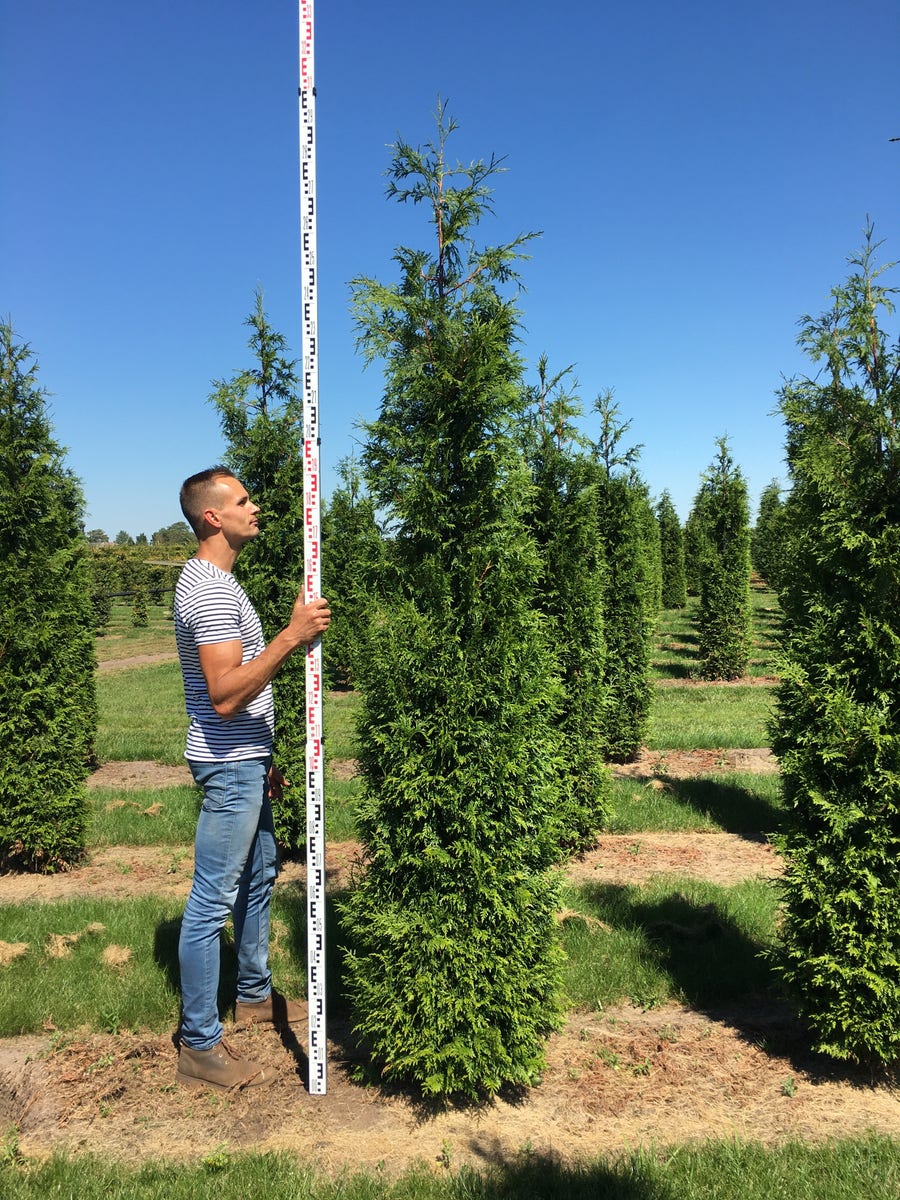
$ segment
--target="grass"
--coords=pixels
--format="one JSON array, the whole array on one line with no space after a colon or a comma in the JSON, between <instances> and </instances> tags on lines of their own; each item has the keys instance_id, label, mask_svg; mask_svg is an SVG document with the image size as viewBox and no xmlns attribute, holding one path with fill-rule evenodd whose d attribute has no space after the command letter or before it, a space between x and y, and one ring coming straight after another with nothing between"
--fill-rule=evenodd
<instances>
[{"instance_id":1,"label":"grass","mask_svg":"<svg viewBox=\"0 0 900 1200\"><path fill-rule=\"evenodd\" d=\"M333 692L327 693L323 706L324 728L328 760L334 761L355 758L358 752L356 729L356 723L362 704L362 698L357 692Z\"/></svg>"},{"instance_id":2,"label":"grass","mask_svg":"<svg viewBox=\"0 0 900 1200\"><path fill-rule=\"evenodd\" d=\"M161 945L172 946L164 931L175 929L184 902L142 897L120 902L97 899L33 905L0 906L0 940L28 946L27 952L4 968L4 987L0 995L0 1037L38 1032L47 1024L62 1031L83 1027L111 1032L120 1028L161 1030L176 1023L180 1000L161 956ZM119 969L104 966L103 952L110 946L128 947L132 957ZM66 956L58 956L65 938L73 939Z\"/></svg>"},{"instance_id":3,"label":"grass","mask_svg":"<svg viewBox=\"0 0 900 1200\"><path fill-rule=\"evenodd\" d=\"M88 849L122 845L149 846L187 846L193 843L201 796L199 791L191 786L130 790L111 788L90 789L88 793ZM327 836L330 841L346 841L356 838L355 812L361 784L358 779L332 779L326 782L327 808Z\"/></svg>"},{"instance_id":4,"label":"grass","mask_svg":"<svg viewBox=\"0 0 900 1200\"><path fill-rule=\"evenodd\" d=\"M561 938L568 957L564 987L570 1006L592 1009L627 1000L649 1007L672 999L690 1003L721 1003L770 987L769 970L758 954L772 939L776 894L771 885L754 879L729 888L671 877L661 877L642 887L588 884L564 887L564 905L587 918L568 917ZM177 942L184 901L152 897L126 899L75 899L57 903L0 906L0 941L27 946L25 953L6 964L0 1004L0 1037L39 1032L49 1021L61 1031L84 1027L94 1031L147 1028L159 1032L175 1026L178 1008ZM272 965L280 986L290 993L305 992L306 952L306 907L303 887L287 886L278 890L273 901ZM329 993L339 1006L342 929L329 904ZM234 998L234 960L230 940L225 937L220 998L223 1012ZM108 966L103 954L110 946L128 948L129 956L122 966ZM71 939L66 956L55 955L61 939ZM172 869L179 869L178 853L173 851Z\"/></svg>"},{"instance_id":5,"label":"grass","mask_svg":"<svg viewBox=\"0 0 900 1200\"><path fill-rule=\"evenodd\" d=\"M116 604L113 608L111 618L104 634L95 639L95 650L98 662L107 662L147 654L172 653L176 651L173 622L170 606L148 605L148 627L136 628L131 625L132 608L123 604Z\"/></svg>"},{"instance_id":6,"label":"grass","mask_svg":"<svg viewBox=\"0 0 900 1200\"><path fill-rule=\"evenodd\" d=\"M3 967L4 988L0 992L0 1038L40 1032L48 1023L63 1031L81 1028L108 1032L148 1029L158 1033L177 1026L179 1007L177 946L184 901L138 896L127 900L79 899L47 904L0 906L0 941L28 946L26 952ZM272 906L271 962L280 986L290 994L306 994L306 903L303 889L287 888L277 891ZM224 935L220 1003L223 1012L234 1002L235 964L231 939ZM130 955L121 966L108 965L103 953L110 947L126 947ZM68 953L58 955L68 938Z\"/></svg>"},{"instance_id":7,"label":"grass","mask_svg":"<svg viewBox=\"0 0 900 1200\"><path fill-rule=\"evenodd\" d=\"M655 687L651 702L648 747L655 750L678 749L750 748L769 746L767 723L772 707L771 689L763 686L724 686L711 685L690 687Z\"/></svg>"},{"instance_id":8,"label":"grass","mask_svg":"<svg viewBox=\"0 0 900 1200\"><path fill-rule=\"evenodd\" d=\"M253 1195L271 1200L544 1200L766 1200L895 1200L900 1194L900 1157L896 1140L873 1134L865 1137L810 1145L797 1141L773 1148L737 1140L638 1150L569 1165L526 1148L506 1161L501 1159L477 1172L467 1168L437 1172L423 1162L395 1178L383 1173L346 1172L333 1179L285 1153L236 1153L220 1143L197 1164L177 1165L153 1162L137 1167L87 1156L72 1160L58 1154L43 1160L28 1160L19 1154L14 1136L0 1150L0 1189L6 1200L104 1200L111 1196L136 1200L242 1200Z\"/></svg>"},{"instance_id":9,"label":"grass","mask_svg":"<svg viewBox=\"0 0 900 1200\"><path fill-rule=\"evenodd\" d=\"M99 719L96 749L101 761L128 761L147 760L170 764L183 763L187 721L181 672L177 662L168 662L119 671L100 673L97 678Z\"/></svg>"},{"instance_id":10,"label":"grass","mask_svg":"<svg viewBox=\"0 0 900 1200\"><path fill-rule=\"evenodd\" d=\"M158 845L177 846L193 843L200 801L200 791L192 786L127 791L111 788L90 789L88 793L88 846L93 849L113 845Z\"/></svg>"},{"instance_id":11,"label":"grass","mask_svg":"<svg viewBox=\"0 0 900 1200\"><path fill-rule=\"evenodd\" d=\"M767 881L751 880L726 888L691 879L662 876L645 885L592 884L564 887L564 905L585 917L569 916L563 923L563 945L568 957L565 975L565 992L573 1008L597 1009L627 1001L647 1009L673 1000L698 1007L720 1005L773 989L771 970L761 952L773 943L777 902L777 890Z\"/></svg>"},{"instance_id":12,"label":"grass","mask_svg":"<svg viewBox=\"0 0 900 1200\"><path fill-rule=\"evenodd\" d=\"M101 761L153 761L168 764L183 764L186 720L179 664L163 663L98 675L98 695L100 714L97 748ZM92 789L89 794L89 845L93 847L119 844L192 843L197 812L197 793L191 786L170 788L129 791L114 788ZM355 838L355 813L362 780L335 775L335 763L356 757L355 722L361 699L353 693L328 693L324 705L328 838L337 841Z\"/></svg>"},{"instance_id":13,"label":"grass","mask_svg":"<svg viewBox=\"0 0 900 1200\"><path fill-rule=\"evenodd\" d=\"M659 769L665 787L657 789L640 780L614 777L612 784L613 812L606 831L613 833L631 833L655 831L724 831L741 834L773 834L781 829L784 813L778 776L743 773L722 774L714 777L665 778L664 760Z\"/></svg>"},{"instance_id":14,"label":"grass","mask_svg":"<svg viewBox=\"0 0 900 1200\"><path fill-rule=\"evenodd\" d=\"M26 1159L12 1128L0 1145L0 1194L12 1200L98 1199L111 1195L147 1200L233 1200L254 1194L282 1200L314 1195L321 1200L591 1200L600 1195L612 1200L850 1200L871 1196L900 1197L900 1146L892 1139L875 1136L813 1145L790 1143L773 1148L733 1141L643 1150L569 1166L528 1149L479 1171L414 1167L397 1176L349 1171L334 1180L287 1154L240 1154L211 1140L209 1154L196 1165L145 1164L138 1168L85 1156ZM703 1008L774 988L771 971L760 952L773 942L777 893L770 884L750 880L729 889L668 876L643 886L587 885L566 887L564 902L574 913L563 922L561 936L568 955L565 984L570 1003L587 1009L628 1000L646 1007L672 999ZM124 901L82 899L58 904L0 906L0 941L26 943L26 954L4 968L0 1004L0 1036L39 1031L50 1020L61 1030L170 1029L178 1018L177 939L183 902L143 898ZM614 831L725 829L743 833L777 830L782 815L776 777L735 774L711 779L668 780L665 791L631 780L614 781ZM100 674L101 758L182 762L185 718L177 663ZM658 749L765 745L766 688L656 688L652 745ZM91 792L91 845L159 843L173 846L173 868L193 832L198 794L186 787L123 793L108 789ZM301 888L277 891L273 906L273 965L284 988L301 993L305 986L305 904ZM171 649L171 633L154 614L149 630L131 630L126 609L97 646L106 660ZM684 678L691 665L689 612L664 615L654 669L658 678ZM325 702L328 763L354 758L357 695L332 693ZM329 838L351 836L359 779L336 777L332 765L328 780ZM777 610L755 592L758 650L751 671L768 674ZM222 1008L233 991L233 951L226 936L223 952ZM132 956L118 969L105 964L104 949L124 945ZM69 958L52 957L53 938L74 936ZM333 951L341 939L332 910L329 944ZM340 996L340 980L329 984L330 996ZM329 954L330 970L335 973L340 953Z\"/></svg>"}]
</instances>

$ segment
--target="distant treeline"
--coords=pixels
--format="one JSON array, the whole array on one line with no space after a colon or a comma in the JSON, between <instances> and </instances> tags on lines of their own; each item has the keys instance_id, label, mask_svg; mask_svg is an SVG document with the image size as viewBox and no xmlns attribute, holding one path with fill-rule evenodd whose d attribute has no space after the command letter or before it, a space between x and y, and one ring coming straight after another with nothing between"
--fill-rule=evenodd
<instances>
[{"instance_id":1,"label":"distant treeline","mask_svg":"<svg viewBox=\"0 0 900 1200\"><path fill-rule=\"evenodd\" d=\"M179 567L196 551L196 542L180 545L150 544L116 545L91 545L89 555L92 606L96 631L102 633L109 620L114 599L130 602L139 612L149 603L163 604L172 595Z\"/></svg>"}]
</instances>

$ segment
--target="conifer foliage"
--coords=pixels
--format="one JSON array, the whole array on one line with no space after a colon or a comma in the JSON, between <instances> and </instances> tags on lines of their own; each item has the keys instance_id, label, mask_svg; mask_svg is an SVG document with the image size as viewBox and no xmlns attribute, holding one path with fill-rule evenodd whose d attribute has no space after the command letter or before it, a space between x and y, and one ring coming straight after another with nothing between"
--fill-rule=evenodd
<instances>
[{"instance_id":1,"label":"conifer foliage","mask_svg":"<svg viewBox=\"0 0 900 1200\"><path fill-rule=\"evenodd\" d=\"M679 519L668 491L664 491L656 507L656 512L659 528L662 578L661 601L662 607L668 609L676 609L684 607L687 602L687 592L685 570L684 536Z\"/></svg>"},{"instance_id":2,"label":"conifer foliage","mask_svg":"<svg viewBox=\"0 0 900 1200\"><path fill-rule=\"evenodd\" d=\"M87 561L88 547L82 531L83 499L79 482L64 464L63 451L54 440L43 393L37 382L37 366L28 347L18 342L9 322L0 324L0 650L0 867L55 868L75 861L83 850L86 806L85 787L96 729L93 639L94 618Z\"/></svg>"},{"instance_id":3,"label":"conifer foliage","mask_svg":"<svg viewBox=\"0 0 900 1200\"><path fill-rule=\"evenodd\" d=\"M543 620L535 608L538 554L526 524L531 480L512 428L521 411L521 363L513 349L519 313L503 288L515 282L515 266L527 237L480 250L473 245L474 228L490 205L488 181L500 167L495 159L453 165L446 159L446 141L456 126L439 106L436 139L421 149L400 140L393 148L388 195L426 209L435 237L431 250L398 249L399 282L356 279L353 288L362 352L384 363L384 391L379 417L369 428L364 458L374 501L390 522L391 583L380 603L363 673L364 707L359 736L365 788L359 821L367 869L343 909L348 936L347 982L357 1030L386 1075L418 1084L427 1094L490 1094L505 1084L533 1084L542 1065L544 1037L557 1020L558 956L554 934L555 887L547 867L557 856L554 815L559 767L552 721L557 676Z\"/></svg>"},{"instance_id":4,"label":"conifer foliage","mask_svg":"<svg viewBox=\"0 0 900 1200\"><path fill-rule=\"evenodd\" d=\"M751 537L751 560L754 568L765 582L775 591L779 591L786 572L790 571L790 562L786 555L785 505L782 499L780 486L777 480L772 480L761 493L757 519Z\"/></svg>"},{"instance_id":5,"label":"conifer foliage","mask_svg":"<svg viewBox=\"0 0 900 1200\"><path fill-rule=\"evenodd\" d=\"M219 412L227 447L225 462L260 507L260 536L243 548L234 572L259 615L267 642L285 625L303 583L304 541L303 412L294 362L286 357L286 338L271 327L264 309L262 291L257 289L254 308L245 323L252 331L247 343L253 357L252 365L229 379L216 381L210 399ZM305 842L305 792L300 784L305 777L306 712L305 657L300 651L286 661L273 684L276 701L275 760L285 777L298 786L285 790L283 800L274 807L275 833L281 845L294 849Z\"/></svg>"},{"instance_id":6,"label":"conifer foliage","mask_svg":"<svg viewBox=\"0 0 900 1200\"><path fill-rule=\"evenodd\" d=\"M815 361L824 363L823 378L794 380L782 389L780 406L787 428L787 455L792 487L786 506L791 558L782 589L786 636L773 741L792 824L784 840L787 868L784 884L783 974L796 992L803 1017L815 1032L818 1048L837 1057L887 1062L900 1058L900 586L900 341L890 343L882 323L893 311L889 290L880 284L871 230L846 282L832 290L833 304L820 318L804 317L798 341Z\"/></svg>"},{"instance_id":7,"label":"conifer foliage","mask_svg":"<svg viewBox=\"0 0 900 1200\"><path fill-rule=\"evenodd\" d=\"M593 449L597 473L597 528L605 564L603 605L606 648L604 682L607 694L602 750L609 761L627 761L639 751L648 724L651 693L649 670L652 632L658 615L660 590L659 535L645 484L635 470L640 446L624 448L621 443L631 421L622 421L611 392L598 395L593 408L600 417L600 435Z\"/></svg>"},{"instance_id":8,"label":"conifer foliage","mask_svg":"<svg viewBox=\"0 0 900 1200\"><path fill-rule=\"evenodd\" d=\"M354 459L348 458L339 462L338 471L341 483L332 493L322 518L323 559L322 564L322 592L329 600L332 616L327 638L323 641L323 669L326 685L333 688L353 687L360 675L360 663L370 622L369 617L371 602L383 566L384 546L372 499L366 492L360 466Z\"/></svg>"},{"instance_id":9,"label":"conifer foliage","mask_svg":"<svg viewBox=\"0 0 900 1200\"><path fill-rule=\"evenodd\" d=\"M689 596L699 596L701 591L703 570L709 550L705 508L706 496L702 489L697 495L683 530L686 589Z\"/></svg>"},{"instance_id":10,"label":"conifer foliage","mask_svg":"<svg viewBox=\"0 0 900 1200\"><path fill-rule=\"evenodd\" d=\"M729 680L743 676L749 661L751 641L749 509L746 484L731 455L725 437L716 441L717 455L705 474L695 508L702 513L705 536L705 553L700 564L700 603L698 615L699 650L703 678Z\"/></svg>"},{"instance_id":11,"label":"conifer foliage","mask_svg":"<svg viewBox=\"0 0 900 1200\"><path fill-rule=\"evenodd\" d=\"M568 378L571 367L549 376L545 355L538 361L538 384L527 392L531 408L528 448L535 486L531 521L543 561L539 604L552 623L562 687L558 724L564 756L558 814L560 854L592 844L608 817L611 784L602 758L608 711L603 604L606 572L599 527L598 493L602 485L599 465L582 449L574 421L581 413L581 405Z\"/></svg>"}]
</instances>

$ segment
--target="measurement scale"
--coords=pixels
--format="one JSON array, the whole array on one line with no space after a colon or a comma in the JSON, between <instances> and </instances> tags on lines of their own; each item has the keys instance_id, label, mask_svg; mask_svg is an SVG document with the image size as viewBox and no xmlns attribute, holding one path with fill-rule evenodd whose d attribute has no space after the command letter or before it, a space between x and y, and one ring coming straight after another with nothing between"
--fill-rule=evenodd
<instances>
[{"instance_id":1,"label":"measurement scale","mask_svg":"<svg viewBox=\"0 0 900 1200\"><path fill-rule=\"evenodd\" d=\"M317 321L314 35L314 0L299 0L300 86L299 90L302 318L304 501L304 591L307 604L321 595L321 560ZM325 874L324 755L321 637L306 647L306 721L307 908L309 1036L309 1094L324 1095L327 1090L327 1044L325 954Z\"/></svg>"}]
</instances>

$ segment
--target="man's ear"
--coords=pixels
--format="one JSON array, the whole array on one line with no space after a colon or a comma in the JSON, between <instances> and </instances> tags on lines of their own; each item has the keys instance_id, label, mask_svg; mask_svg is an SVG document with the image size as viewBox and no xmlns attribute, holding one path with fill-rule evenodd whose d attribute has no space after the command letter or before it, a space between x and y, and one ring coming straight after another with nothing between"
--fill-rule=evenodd
<instances>
[{"instance_id":1,"label":"man's ear","mask_svg":"<svg viewBox=\"0 0 900 1200\"><path fill-rule=\"evenodd\" d=\"M203 521L211 530L215 530L221 527L221 520L216 510L208 508L203 511Z\"/></svg>"}]
</instances>

